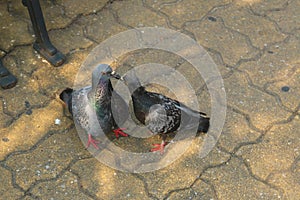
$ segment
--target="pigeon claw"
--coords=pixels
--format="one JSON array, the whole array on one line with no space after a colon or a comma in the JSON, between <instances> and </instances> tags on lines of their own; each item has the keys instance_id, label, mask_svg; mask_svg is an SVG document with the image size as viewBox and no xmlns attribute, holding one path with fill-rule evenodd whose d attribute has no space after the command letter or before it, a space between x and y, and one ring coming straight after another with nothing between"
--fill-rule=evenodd
<instances>
[{"instance_id":1,"label":"pigeon claw","mask_svg":"<svg viewBox=\"0 0 300 200\"><path fill-rule=\"evenodd\" d=\"M94 147L95 148L98 150L99 150L99 147L96 145L100 143L100 141L93 139L91 134L88 134L88 138L87 147L86 147L87 149L90 145L91 143Z\"/></svg>"},{"instance_id":2,"label":"pigeon claw","mask_svg":"<svg viewBox=\"0 0 300 200\"><path fill-rule=\"evenodd\" d=\"M115 133L116 138L119 138L119 134L120 135L124 137L129 137L127 136L129 135L122 131L126 129L124 128L118 128L112 131Z\"/></svg>"},{"instance_id":3,"label":"pigeon claw","mask_svg":"<svg viewBox=\"0 0 300 200\"><path fill-rule=\"evenodd\" d=\"M160 151L161 154L165 153L164 152L164 147L168 144L165 142L163 140L161 144L154 144L152 145L156 147L154 148L153 148L150 150L151 152Z\"/></svg>"}]
</instances>

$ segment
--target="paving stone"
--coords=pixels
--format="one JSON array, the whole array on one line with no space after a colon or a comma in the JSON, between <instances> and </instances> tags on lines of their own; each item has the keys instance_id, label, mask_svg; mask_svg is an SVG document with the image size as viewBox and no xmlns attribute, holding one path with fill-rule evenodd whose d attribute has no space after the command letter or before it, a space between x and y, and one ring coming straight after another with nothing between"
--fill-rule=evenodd
<instances>
[{"instance_id":1,"label":"paving stone","mask_svg":"<svg viewBox=\"0 0 300 200\"><path fill-rule=\"evenodd\" d=\"M25 21L30 22L30 17L27 9L22 3L22 1L7 1L7 5L6 7L10 15L11 15ZM44 4L44 2L41 3ZM47 5L49 5L48 3Z\"/></svg>"},{"instance_id":2,"label":"paving stone","mask_svg":"<svg viewBox=\"0 0 300 200\"><path fill-rule=\"evenodd\" d=\"M233 157L228 164L218 167L209 169L204 173L202 177L210 182L214 187L216 191L217 195L217 199L275 199L282 198L282 194L278 191L272 188L271 186L257 180L248 172L244 164L239 160ZM228 184L229 182L234 184Z\"/></svg>"},{"instance_id":3,"label":"paving stone","mask_svg":"<svg viewBox=\"0 0 300 200\"><path fill-rule=\"evenodd\" d=\"M184 62L183 58L182 58L174 53L161 50L151 49L141 49L123 56L119 58L118 64L120 73L126 73L126 71L132 69L130 68L145 64L154 63L158 63L166 66L171 68L175 68L176 66L180 65L180 63Z\"/></svg>"},{"instance_id":4,"label":"paving stone","mask_svg":"<svg viewBox=\"0 0 300 200\"><path fill-rule=\"evenodd\" d=\"M19 190L13 187L11 179L11 173L7 170L1 167L0 168L0 179L2 183L1 182L0 192L1 198L6 199L18 199L23 193ZM10 192L7 192L8 191Z\"/></svg>"},{"instance_id":5,"label":"paving stone","mask_svg":"<svg viewBox=\"0 0 300 200\"><path fill-rule=\"evenodd\" d=\"M52 70L54 72L55 82L59 82L61 83L56 86L59 86L59 92L66 87L73 87L74 82L76 77L79 72L80 68L88 55L90 51L84 50L82 50L69 55L69 61L65 63L62 67L56 68ZM49 73L49 70L45 69L42 71L40 71L35 74L42 77L44 73L45 74ZM52 83L47 81L46 84L49 85L53 85ZM43 87L46 89L49 87Z\"/></svg>"},{"instance_id":6,"label":"paving stone","mask_svg":"<svg viewBox=\"0 0 300 200\"><path fill-rule=\"evenodd\" d=\"M258 53L258 50L248 44L247 38L243 35L239 34L239 33L226 28L220 19L215 22L210 21L207 19L203 19L205 20L186 23L185 29L188 30L194 34L199 44L207 48L211 48L221 53L222 56L225 63L233 66L241 59L247 59L255 57Z\"/></svg>"},{"instance_id":7,"label":"paving stone","mask_svg":"<svg viewBox=\"0 0 300 200\"><path fill-rule=\"evenodd\" d=\"M236 108L249 115L252 124L257 128L262 130L271 124L286 119L290 116L290 113L286 111L278 105L275 98L272 96L253 88L248 85L246 78L244 74L239 72L235 72L232 76L225 80L225 87L227 94L227 103L235 108Z\"/></svg>"},{"instance_id":8,"label":"paving stone","mask_svg":"<svg viewBox=\"0 0 300 200\"><path fill-rule=\"evenodd\" d=\"M240 149L239 153L249 164L254 174L264 179L268 178L271 173L283 172L289 169L293 163L296 157L300 156L300 152L299 145L300 147L299 130L299 119L295 119L291 122L286 124L276 125L266 134L261 143L256 144L252 146L245 146Z\"/></svg>"},{"instance_id":9,"label":"paving stone","mask_svg":"<svg viewBox=\"0 0 300 200\"><path fill-rule=\"evenodd\" d=\"M171 199L193 199L194 195L195 197L195 193L192 189L188 188L189 189L181 190L177 191L173 193L167 198L168 200Z\"/></svg>"},{"instance_id":10,"label":"paving stone","mask_svg":"<svg viewBox=\"0 0 300 200\"><path fill-rule=\"evenodd\" d=\"M59 5L44 5L47 1L41 1L41 5L47 30L58 29L62 29L69 25L72 21L73 20L71 17L67 16L63 7ZM79 6L77 7L82 7L80 6ZM47 3L49 4L49 2Z\"/></svg>"},{"instance_id":11,"label":"paving stone","mask_svg":"<svg viewBox=\"0 0 300 200\"><path fill-rule=\"evenodd\" d=\"M299 48L300 33L299 26L299 0L250 1L246 0L240 1L205 1L177 0L159 1L155 0L103 1L91 0L87 3L78 0L40 1L51 40L56 47L67 55L67 61L62 67L54 68L33 50L31 45L34 40L32 27L27 10L20 1L0 1L0 56L4 64L19 80L17 86L8 90L0 90L0 161L0 179L4 181L0 190L1 198L34 200L34 195L41 199L89 199L94 196L101 199L296 199L299 195L299 113L296 109L299 104L298 84ZM129 26L138 27L150 26L167 27L195 36L199 44L205 47L216 63L225 82L229 107L223 132L216 146L210 144L213 149L204 159L199 157L206 135L202 134L194 140L188 150L172 164L161 170L137 175L116 171L92 159L79 138L70 116L66 116L57 95L67 87L71 87L81 65L93 47L110 37L129 28ZM211 105L210 96L201 77L181 58L171 53L146 49L124 55L114 61L113 68L122 73L135 66L147 63L156 62L175 68L188 79L197 92L200 110L210 114ZM121 148L138 152L148 152L152 143L160 142L158 135L144 140L133 138L121 138L117 140L112 136L112 141ZM255 128L264 129L270 125L274 125L255 146L249 144L240 148L236 155L225 154L244 142L254 141L259 135ZM175 97L174 93L167 88L153 84L146 87L152 90ZM275 125L288 119L292 114L291 109L297 114L291 122ZM182 91L177 96L183 101L190 101L189 97ZM25 194L16 189L17 185L30 190ZM69 170L67 166L75 159L80 159ZM171 79L167 74L162 74L158 79ZM61 125L54 125L55 119L61 119ZM248 114L250 120L249 124L246 118L242 113ZM2 99L8 104L2 107ZM285 107L279 103L278 95ZM12 171L2 168L6 165ZM252 58L254 61L243 60ZM234 70L230 66L239 68Z\"/></svg>"},{"instance_id":12,"label":"paving stone","mask_svg":"<svg viewBox=\"0 0 300 200\"><path fill-rule=\"evenodd\" d=\"M78 177L68 172L66 172L60 177L56 180L38 183L31 191L31 193L41 199L67 199L71 198L75 200L85 200L92 199L80 191L78 185L78 181L79 183Z\"/></svg>"},{"instance_id":13,"label":"paving stone","mask_svg":"<svg viewBox=\"0 0 300 200\"><path fill-rule=\"evenodd\" d=\"M26 108L25 107L25 101L28 101L30 104L29 108L32 109L35 107L42 107L49 101L49 97L45 96L45 94L41 93L39 83L42 80L37 80L36 77L31 77L29 78L27 74L20 72L22 73L15 74L18 79L18 84L13 88L8 90L4 90L1 92L5 99L7 109L6 109L8 113L10 116L18 118L19 115L25 112Z\"/></svg>"},{"instance_id":14,"label":"paving stone","mask_svg":"<svg viewBox=\"0 0 300 200\"><path fill-rule=\"evenodd\" d=\"M6 108L7 110L6 104L6 100L0 97L0 124L0 130L1 130L2 129L1 133L5 131L4 130L4 128L14 119L6 113Z\"/></svg>"},{"instance_id":15,"label":"paving stone","mask_svg":"<svg viewBox=\"0 0 300 200\"><path fill-rule=\"evenodd\" d=\"M277 11L272 12L268 14L267 14L271 19L275 20L275 21L284 32L288 32L289 33L293 32L293 30L298 29L299 29L300 25L300 15L298 11L299 11L300 3L299 1L290 1L285 9L284 9Z\"/></svg>"},{"instance_id":16,"label":"paving stone","mask_svg":"<svg viewBox=\"0 0 300 200\"><path fill-rule=\"evenodd\" d=\"M168 17L173 26L180 27L185 23L189 21L199 20L207 14L207 12L215 7L227 4L233 1L229 0L224 0L220 1L214 0L207 2L209 1L191 1L193 0L185 1L175 1L163 2L152 0L146 0L147 4L151 6L152 4L154 8L155 8L161 12L165 13ZM159 6L156 5L159 4Z\"/></svg>"},{"instance_id":17,"label":"paving stone","mask_svg":"<svg viewBox=\"0 0 300 200\"><path fill-rule=\"evenodd\" d=\"M36 52L34 50L31 45L29 46L21 46L16 48L8 54L6 56L3 60L3 62L7 68L8 67L11 71L11 73L18 77L21 76L25 75L30 76L36 69L44 67L49 67L49 64Z\"/></svg>"},{"instance_id":18,"label":"paving stone","mask_svg":"<svg viewBox=\"0 0 300 200\"><path fill-rule=\"evenodd\" d=\"M272 1L243 1L246 3L251 6L251 7L255 12L260 14L261 15L268 13L271 11L273 11L284 10L285 6L289 1L287 0L274 0Z\"/></svg>"},{"instance_id":19,"label":"paving stone","mask_svg":"<svg viewBox=\"0 0 300 200\"><path fill-rule=\"evenodd\" d=\"M257 61L254 61L242 63L239 69L246 71L249 75L254 84L263 87L267 83L271 83L276 81L288 79L292 75L294 71L293 69L299 65L299 59L298 59L300 44L299 39L293 36L283 43L280 43L270 46L268 51L263 54Z\"/></svg>"},{"instance_id":20,"label":"paving stone","mask_svg":"<svg viewBox=\"0 0 300 200\"><path fill-rule=\"evenodd\" d=\"M300 167L299 158L297 161L293 163L293 165L289 170L280 172L276 172L273 174L268 178L268 182L284 190L285 192L284 197L287 199L295 199L300 196L300 181L299 183L300 177Z\"/></svg>"},{"instance_id":21,"label":"paving stone","mask_svg":"<svg viewBox=\"0 0 300 200\"><path fill-rule=\"evenodd\" d=\"M152 11L148 9L144 6L142 5L142 1L138 1L131 0L127 1L117 1L112 4L112 9L115 10L118 16L119 20L123 23L132 27L166 27L167 25L165 18ZM128 10L130 10L129 14Z\"/></svg>"},{"instance_id":22,"label":"paving stone","mask_svg":"<svg viewBox=\"0 0 300 200\"><path fill-rule=\"evenodd\" d=\"M289 76L290 77L286 79L281 81L275 82L271 84L267 87L267 90L269 90L275 93L280 96L280 100L281 99L283 104L292 110L295 110L299 104L300 94L300 84L299 86L300 80L300 69L298 68L297 68L293 75ZM285 92L283 89L284 87L288 87L290 89L289 90Z\"/></svg>"},{"instance_id":23,"label":"paving stone","mask_svg":"<svg viewBox=\"0 0 300 200\"><path fill-rule=\"evenodd\" d=\"M40 68L33 73L32 76L37 78L40 92L44 94L50 98L55 98L59 96L60 92L66 88L67 87L73 87L75 79L83 62L86 57L88 52L86 51L80 51L70 55L69 58L72 59L63 65L64 66L58 67L52 67L52 66ZM52 77L50 78L45 78L47 77ZM89 76L91 76L90 73Z\"/></svg>"},{"instance_id":24,"label":"paving stone","mask_svg":"<svg viewBox=\"0 0 300 200\"><path fill-rule=\"evenodd\" d=\"M65 12L62 6L58 5L57 3L53 3L53 1L40 1L41 8L43 13L44 19L48 30L53 29L63 28L69 24L72 20L72 19L65 15ZM28 25L32 27L31 28L30 33L33 34L32 23L31 25L30 17L28 11L28 10L22 3L22 1L11 1L7 4L9 4L9 10L11 15L18 17L18 19L21 19L28 22Z\"/></svg>"},{"instance_id":25,"label":"paving stone","mask_svg":"<svg viewBox=\"0 0 300 200\"><path fill-rule=\"evenodd\" d=\"M52 101L47 107L38 109L33 109L31 115L24 114L8 127L1 130L1 138L0 142L1 146L0 155L0 160L4 159L7 155L14 151L27 150L31 147L46 134L49 130L58 130L62 128L57 126L53 122L58 118L63 119L62 114L62 108L60 103L56 101ZM68 121L62 121L62 123L71 123ZM2 138L8 138L3 141Z\"/></svg>"},{"instance_id":26,"label":"paving stone","mask_svg":"<svg viewBox=\"0 0 300 200\"><path fill-rule=\"evenodd\" d=\"M232 71L228 68L227 68L223 62L222 57L221 59L221 55L213 53L208 51L208 53L210 56L212 60L216 65L220 73L223 78L227 76L228 76L228 74Z\"/></svg>"},{"instance_id":27,"label":"paving stone","mask_svg":"<svg viewBox=\"0 0 300 200\"><path fill-rule=\"evenodd\" d=\"M78 161L74 166L72 166L71 170L77 173L80 178L81 187L86 190L88 190L91 194L95 195L99 198L104 199L151 199L147 195L142 181L132 175L132 174L114 170L104 165L97 160L93 158Z\"/></svg>"},{"instance_id":28,"label":"paving stone","mask_svg":"<svg viewBox=\"0 0 300 200\"><path fill-rule=\"evenodd\" d=\"M164 198L165 195L174 190L178 190L182 188L186 188L191 186L193 182L197 179L201 172L205 167L210 166L217 165L226 161L230 156L214 148L206 157L202 158L199 156L203 143L203 138L195 138L186 152L174 162L170 165L164 168L157 171L146 173L140 174L144 177L146 184L147 182L149 192L154 195L160 199Z\"/></svg>"},{"instance_id":29,"label":"paving stone","mask_svg":"<svg viewBox=\"0 0 300 200\"><path fill-rule=\"evenodd\" d=\"M66 27L68 28L55 30L49 32L49 38L50 36L52 42L56 48L60 50L63 54L67 54L71 51L83 49L87 48L93 44L93 42L84 37L83 31L83 27L75 23L70 26Z\"/></svg>"},{"instance_id":30,"label":"paving stone","mask_svg":"<svg viewBox=\"0 0 300 200\"><path fill-rule=\"evenodd\" d=\"M241 115L235 112L228 108L226 116L226 121L221 135L218 141L218 145L219 145L226 149L227 151L232 152L234 148L243 143L252 142L256 140L260 135L260 133L259 133L254 130L250 129L250 128L245 118Z\"/></svg>"},{"instance_id":31,"label":"paving stone","mask_svg":"<svg viewBox=\"0 0 300 200\"><path fill-rule=\"evenodd\" d=\"M5 2L0 2L0 15L2 19L6 19L0 21L0 49L2 49L6 51L8 51L14 47L12 46L28 44L32 43L34 39L30 33L28 31L28 23L19 19L20 18L11 15L7 10L7 3Z\"/></svg>"},{"instance_id":32,"label":"paving stone","mask_svg":"<svg viewBox=\"0 0 300 200\"><path fill-rule=\"evenodd\" d=\"M194 190L194 195L195 199L200 199L207 200L218 199L215 192L214 191L211 185L210 185L206 183L200 179L198 179L196 183L192 186L193 192Z\"/></svg>"},{"instance_id":33,"label":"paving stone","mask_svg":"<svg viewBox=\"0 0 300 200\"><path fill-rule=\"evenodd\" d=\"M88 16L81 20L85 20L81 23L85 23L85 27L86 35L100 43L101 42L117 34L127 30L127 28L119 24L116 20L113 15L109 10L105 9L104 9L96 14Z\"/></svg>"},{"instance_id":34,"label":"paving stone","mask_svg":"<svg viewBox=\"0 0 300 200\"><path fill-rule=\"evenodd\" d=\"M102 9L108 1L109 0L90 0L89 3L82 3L82 1L78 0L65 0L58 2L63 6L67 16L71 17L69 18L74 18L80 14L87 15L91 13L96 13L97 11ZM78 6L79 5L81 6Z\"/></svg>"},{"instance_id":35,"label":"paving stone","mask_svg":"<svg viewBox=\"0 0 300 200\"><path fill-rule=\"evenodd\" d=\"M245 35L249 36L250 39L253 45L258 48L263 49L266 45L281 41L287 36L276 30L276 26L270 21L265 18L258 16L252 14L247 7L243 7L233 4L230 6L225 8L219 9L212 14L223 19L226 26L232 29Z\"/></svg>"},{"instance_id":36,"label":"paving stone","mask_svg":"<svg viewBox=\"0 0 300 200\"><path fill-rule=\"evenodd\" d=\"M201 71L199 71L193 66L189 63L187 62L185 62L179 66L176 70L182 75L184 76L186 80L190 83L195 92L199 90L205 83L204 79L202 78Z\"/></svg>"},{"instance_id":37,"label":"paving stone","mask_svg":"<svg viewBox=\"0 0 300 200\"><path fill-rule=\"evenodd\" d=\"M30 196L26 196L21 199L28 200L34 200L36 199Z\"/></svg>"},{"instance_id":38,"label":"paving stone","mask_svg":"<svg viewBox=\"0 0 300 200\"><path fill-rule=\"evenodd\" d=\"M88 155L88 154L84 149L83 145L80 145L79 139L75 131L62 134L56 134L45 140L42 144L32 151L23 154L17 155L11 157L6 161L6 165L13 169L16 177L16 183L26 190L36 181L46 179L55 178L61 171L65 169L68 165L76 156L78 157Z\"/></svg>"}]
</instances>

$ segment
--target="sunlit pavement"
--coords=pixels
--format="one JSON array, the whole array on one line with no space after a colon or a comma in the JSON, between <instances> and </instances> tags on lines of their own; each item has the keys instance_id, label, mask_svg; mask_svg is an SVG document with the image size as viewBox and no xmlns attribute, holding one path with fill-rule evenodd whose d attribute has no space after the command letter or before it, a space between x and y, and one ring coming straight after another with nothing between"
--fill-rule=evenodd
<instances>
[{"instance_id":1,"label":"sunlit pavement","mask_svg":"<svg viewBox=\"0 0 300 200\"><path fill-rule=\"evenodd\" d=\"M32 49L34 38L30 20L26 9L20 1L2 1L0 3L0 54L3 63L18 79L18 83L14 88L0 91L0 193L1 199L196 199L299 199L300 195L300 57L300 1L292 0L269 1L263 0L217 1L191 0L165 1L149 0L107 1L91 0L87 1L71 0L41 1L43 11L50 38L54 45L67 56L67 62L61 67L53 67ZM149 27L161 27L177 30L193 38L206 49L218 67L223 78L227 97L227 109L225 125L217 144L205 158L199 158L198 151L204 139L204 134L194 140L188 150L178 159L167 167L153 172L133 174L115 170L99 162L87 150L79 138L73 122L63 109L62 105L57 96L66 87L72 87L74 79L81 65L92 49L106 39L116 34L134 27ZM201 110L210 114L210 100L208 92L201 77L190 71L190 64L182 59L167 52L157 52L153 50L144 50L133 55L120 58L114 68L131 67L152 61L174 67L189 79L196 92ZM126 138L112 139L118 145L144 151L151 148L152 139L141 144L138 140ZM61 123L55 124L56 119Z\"/></svg>"}]
</instances>

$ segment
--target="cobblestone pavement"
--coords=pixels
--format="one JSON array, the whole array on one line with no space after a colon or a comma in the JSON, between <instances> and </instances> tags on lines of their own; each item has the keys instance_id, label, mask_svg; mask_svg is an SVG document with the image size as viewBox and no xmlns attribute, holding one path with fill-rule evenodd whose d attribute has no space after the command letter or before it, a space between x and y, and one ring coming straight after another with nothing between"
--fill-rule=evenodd
<instances>
[{"instance_id":1,"label":"cobblestone pavement","mask_svg":"<svg viewBox=\"0 0 300 200\"><path fill-rule=\"evenodd\" d=\"M118 0L114 1L96 0L41 0L42 7L50 37L54 45L67 56L67 61L62 67L54 68L40 57L32 48L34 37L27 10L22 5L20 0L0 0L0 55L4 64L18 79L17 87L7 90L0 90L0 199L200 199L300 199L300 56L300 0L294 0L194 0ZM196 138L186 153L168 167L149 173L133 174L114 170L99 162L87 151L79 138L72 120L64 113L62 105L56 96L67 86L71 87L77 71L91 50L104 40L120 32L136 27L148 26L163 27L181 31L198 41L209 53L218 67L224 80L227 97L227 115L225 125L217 144L207 157L200 159L196 151L204 136ZM181 59L173 56L166 60L167 54L149 50L140 52L135 55L124 58L122 62L129 66L155 61L175 67L192 80L201 80L188 71L189 64ZM198 87L197 92L201 109L206 112L210 113L209 96L205 87ZM128 138L120 138L116 143L139 146L133 142L128 142ZM152 144L147 142L141 148L149 149ZM60 125L54 125L55 118L62 120Z\"/></svg>"}]
</instances>

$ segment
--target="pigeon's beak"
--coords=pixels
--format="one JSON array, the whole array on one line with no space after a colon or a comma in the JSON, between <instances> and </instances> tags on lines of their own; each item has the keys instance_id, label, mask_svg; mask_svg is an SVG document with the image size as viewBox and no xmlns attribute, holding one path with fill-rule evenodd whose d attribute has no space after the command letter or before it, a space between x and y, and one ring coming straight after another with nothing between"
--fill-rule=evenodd
<instances>
[{"instance_id":1,"label":"pigeon's beak","mask_svg":"<svg viewBox=\"0 0 300 200\"><path fill-rule=\"evenodd\" d=\"M122 77L117 73L115 72L117 71L113 71L109 74L114 78L115 78L119 80L120 78L122 81Z\"/></svg>"}]
</instances>

